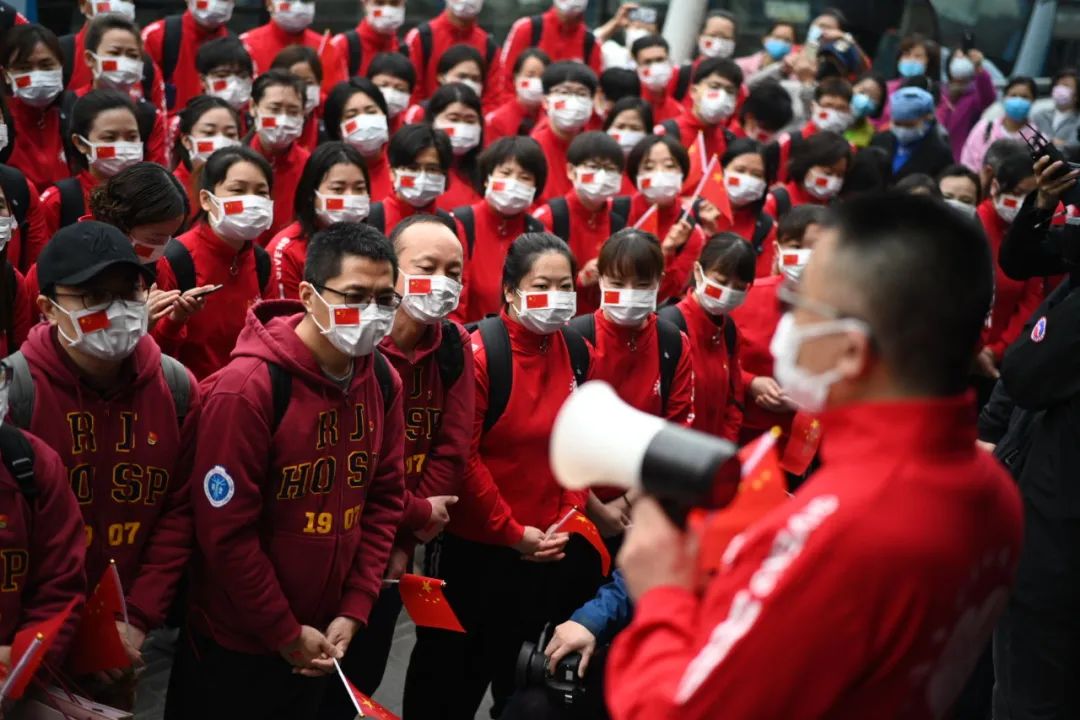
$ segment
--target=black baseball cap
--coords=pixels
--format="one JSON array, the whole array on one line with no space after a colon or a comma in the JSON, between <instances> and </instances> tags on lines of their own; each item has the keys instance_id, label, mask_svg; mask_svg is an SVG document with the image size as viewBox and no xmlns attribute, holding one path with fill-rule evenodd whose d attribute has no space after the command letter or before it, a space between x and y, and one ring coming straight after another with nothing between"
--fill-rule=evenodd
<instances>
[{"instance_id":1,"label":"black baseball cap","mask_svg":"<svg viewBox=\"0 0 1080 720\"><path fill-rule=\"evenodd\" d=\"M40 290L46 294L52 293L56 285L78 286L90 280L108 268L117 265L128 265L140 271L148 283L154 280L153 269L141 264L134 251L131 240L115 226L97 221L89 220L69 225L57 231L40 254L37 261L37 273Z\"/></svg>"}]
</instances>

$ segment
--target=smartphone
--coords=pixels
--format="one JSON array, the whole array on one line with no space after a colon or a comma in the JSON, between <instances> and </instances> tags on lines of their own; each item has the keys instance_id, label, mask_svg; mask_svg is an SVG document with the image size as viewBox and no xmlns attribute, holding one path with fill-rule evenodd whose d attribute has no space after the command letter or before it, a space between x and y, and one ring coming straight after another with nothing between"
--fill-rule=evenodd
<instances>
[{"instance_id":1,"label":"smartphone","mask_svg":"<svg viewBox=\"0 0 1080 720\"><path fill-rule=\"evenodd\" d=\"M630 21L639 22L647 24L657 24L657 9L650 7L638 7L630 11L629 18Z\"/></svg>"},{"instance_id":2,"label":"smartphone","mask_svg":"<svg viewBox=\"0 0 1080 720\"><path fill-rule=\"evenodd\" d=\"M189 297L192 298L199 298L208 296L221 290L225 286L222 284L218 284L206 289L199 292L192 293Z\"/></svg>"},{"instance_id":3,"label":"smartphone","mask_svg":"<svg viewBox=\"0 0 1080 720\"><path fill-rule=\"evenodd\" d=\"M1065 157L1061 150L1041 134L1039 130L1029 123L1020 133L1021 137L1029 147L1033 161L1045 156L1050 158L1051 163L1061 161L1063 165L1061 169L1053 174L1053 179L1057 179L1074 170L1080 169L1080 164L1069 162ZM1080 183L1076 183L1062 194L1062 202L1067 205L1080 205Z\"/></svg>"},{"instance_id":4,"label":"smartphone","mask_svg":"<svg viewBox=\"0 0 1080 720\"><path fill-rule=\"evenodd\" d=\"M961 48L965 54L975 48L975 39L974 32L970 30L963 32Z\"/></svg>"}]
</instances>

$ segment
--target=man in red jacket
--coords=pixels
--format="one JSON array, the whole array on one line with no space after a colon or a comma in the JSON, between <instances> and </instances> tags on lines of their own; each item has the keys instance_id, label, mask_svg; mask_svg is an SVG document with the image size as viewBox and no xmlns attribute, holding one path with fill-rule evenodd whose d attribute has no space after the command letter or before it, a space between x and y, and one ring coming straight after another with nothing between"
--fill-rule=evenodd
<instances>
[{"instance_id":1,"label":"man in red jacket","mask_svg":"<svg viewBox=\"0 0 1080 720\"><path fill-rule=\"evenodd\" d=\"M552 7L540 15L522 18L515 22L508 33L500 58L500 66L505 71L502 77L503 93L513 93L511 69L515 66L518 56L530 47L537 47L546 52L552 62L565 61L577 61L588 65L597 76L603 71L600 43L586 26L583 18L589 0L554 0ZM489 77L499 77L489 72Z\"/></svg>"},{"instance_id":2,"label":"man in red jacket","mask_svg":"<svg viewBox=\"0 0 1080 720\"><path fill-rule=\"evenodd\" d=\"M572 141L583 132L593 113L593 99L599 82L595 73L583 64L574 62L558 62L546 67L542 77L544 96L544 107L548 120L535 128L530 136L539 143L548 161L549 175L543 193L535 199L536 204L564 194L572 190L573 182L566 171L568 150Z\"/></svg>"},{"instance_id":3,"label":"man in red jacket","mask_svg":"<svg viewBox=\"0 0 1080 720\"><path fill-rule=\"evenodd\" d=\"M674 70L667 41L660 35L651 34L636 40L633 44L631 50L641 85L641 95L649 104L652 109L654 122L659 123L678 117L682 110L681 104L672 97L668 89Z\"/></svg>"},{"instance_id":4,"label":"man in red jacket","mask_svg":"<svg viewBox=\"0 0 1080 720\"><path fill-rule=\"evenodd\" d=\"M400 44L396 32L405 20L405 0L363 0L364 16L354 30L336 35L330 42L339 56L345 60L347 77L366 76L369 65L377 54L383 52L398 52Z\"/></svg>"},{"instance_id":5,"label":"man in red jacket","mask_svg":"<svg viewBox=\"0 0 1080 720\"><path fill-rule=\"evenodd\" d=\"M966 393L968 372L993 290L990 252L973 224L928 198L868 195L844 203L817 248L772 342L777 375L787 394L810 411L821 411L825 433L822 467L790 499L730 542L720 570L703 588L694 588L695 558L689 542L650 497L639 501L619 561L636 608L632 623L615 642L609 660L606 695L613 718L786 718L945 717L980 655L1010 592L1022 537L1021 503L1014 483L989 454L977 449L973 397Z\"/></svg>"},{"instance_id":6,"label":"man in red jacket","mask_svg":"<svg viewBox=\"0 0 1080 720\"><path fill-rule=\"evenodd\" d=\"M369 226L340 223L311 238L299 301L266 301L251 311L229 365L205 381L206 396L198 430L191 492L199 551L193 567L189 634L181 642L168 696L170 716L188 719L314 718L335 658L341 658L357 630L364 626L377 597L404 504L402 382L375 347L390 330L400 298L394 291L398 265L387 238Z\"/></svg>"},{"instance_id":7,"label":"man in red jacket","mask_svg":"<svg viewBox=\"0 0 1080 720\"><path fill-rule=\"evenodd\" d=\"M241 34L240 39L247 49L254 63L256 75L267 72L271 67L274 59L282 49L290 45L302 45L316 49L320 61L323 67L323 77L321 88L324 95L329 94L338 83L348 79L344 58L322 33L309 29L315 10L314 0L308 2L287 0L266 0L265 5L271 16L270 22Z\"/></svg>"},{"instance_id":8,"label":"man in red jacket","mask_svg":"<svg viewBox=\"0 0 1080 720\"><path fill-rule=\"evenodd\" d=\"M692 107L688 110L684 109L673 121L683 146L689 147L700 132L705 140L706 157L722 158L726 151L731 134L726 127L735 110L743 75L737 64L729 59L711 58L703 61L694 68L689 95L692 99Z\"/></svg>"},{"instance_id":9,"label":"man in red jacket","mask_svg":"<svg viewBox=\"0 0 1080 720\"><path fill-rule=\"evenodd\" d=\"M188 9L181 15L166 17L147 26L142 33L145 51L161 71L160 76L164 83L166 109L172 115L183 109L190 98L202 93L202 84L196 66L196 56L199 48L211 40L229 35L225 25L231 17L234 5L233 0L187 0Z\"/></svg>"}]
</instances>

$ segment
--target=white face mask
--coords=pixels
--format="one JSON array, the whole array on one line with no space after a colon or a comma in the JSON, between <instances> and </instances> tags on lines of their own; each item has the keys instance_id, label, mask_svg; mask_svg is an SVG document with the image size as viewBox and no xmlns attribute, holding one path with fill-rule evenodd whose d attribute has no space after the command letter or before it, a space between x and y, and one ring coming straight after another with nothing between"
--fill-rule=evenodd
<instances>
[{"instance_id":1,"label":"white face mask","mask_svg":"<svg viewBox=\"0 0 1080 720\"><path fill-rule=\"evenodd\" d=\"M446 7L457 17L465 19L473 19L479 15L483 7L483 0L446 0Z\"/></svg>"},{"instance_id":2,"label":"white face mask","mask_svg":"<svg viewBox=\"0 0 1080 720\"><path fill-rule=\"evenodd\" d=\"M969 204L953 198L945 198L944 200L946 204L960 212L966 217L973 218L976 213L976 207Z\"/></svg>"},{"instance_id":3,"label":"white face mask","mask_svg":"<svg viewBox=\"0 0 1080 720\"><path fill-rule=\"evenodd\" d=\"M805 175L804 187L809 194L816 198L824 200L830 199L836 196L839 192L843 184L843 177L837 176L824 175L816 170L811 170Z\"/></svg>"},{"instance_id":4,"label":"white face mask","mask_svg":"<svg viewBox=\"0 0 1080 720\"><path fill-rule=\"evenodd\" d=\"M106 88L124 91L128 91L132 86L141 81L143 73L143 61L126 57L101 56L94 54L95 63L94 76Z\"/></svg>"},{"instance_id":5,"label":"white face mask","mask_svg":"<svg viewBox=\"0 0 1080 720\"><path fill-rule=\"evenodd\" d=\"M211 194L209 198L218 211L217 217L210 213L209 220L212 228L220 237L238 241L248 241L253 240L270 227L273 220L273 202L268 198L252 195L248 195L220 198Z\"/></svg>"},{"instance_id":6,"label":"white face mask","mask_svg":"<svg viewBox=\"0 0 1080 720\"><path fill-rule=\"evenodd\" d=\"M80 140L88 146L87 160L90 167L106 178L110 178L125 169L143 161L143 143L136 142L93 143L84 137L79 136Z\"/></svg>"},{"instance_id":7,"label":"white face mask","mask_svg":"<svg viewBox=\"0 0 1080 720\"><path fill-rule=\"evenodd\" d=\"M262 143L270 149L279 150L287 147L298 139L302 132L303 118L283 114L271 115L256 114L256 119L259 137Z\"/></svg>"},{"instance_id":8,"label":"white face mask","mask_svg":"<svg viewBox=\"0 0 1080 720\"><path fill-rule=\"evenodd\" d=\"M389 86L380 88L387 105L390 118L394 118L407 108L411 99L409 93L397 89Z\"/></svg>"},{"instance_id":9,"label":"white face mask","mask_svg":"<svg viewBox=\"0 0 1080 720\"><path fill-rule=\"evenodd\" d=\"M190 161L194 164L203 164L216 151L222 148L235 146L240 144L239 140L221 135L214 135L214 136L199 138L189 137L191 148L189 152Z\"/></svg>"},{"instance_id":10,"label":"white face mask","mask_svg":"<svg viewBox=\"0 0 1080 720\"><path fill-rule=\"evenodd\" d=\"M309 27L315 15L315 2L298 2L294 0L276 0L273 4L272 18L281 29L288 33L299 33Z\"/></svg>"},{"instance_id":11,"label":"white face mask","mask_svg":"<svg viewBox=\"0 0 1080 720\"><path fill-rule=\"evenodd\" d=\"M403 6L388 6L382 5L372 7L367 16L370 23L377 32L384 34L392 34L403 24L405 17L405 10Z\"/></svg>"},{"instance_id":12,"label":"white face mask","mask_svg":"<svg viewBox=\"0 0 1080 720\"><path fill-rule=\"evenodd\" d=\"M91 4L91 17L97 16L103 14L112 13L120 15L130 21L134 21L136 12L134 3L127 0L94 0Z\"/></svg>"},{"instance_id":13,"label":"white face mask","mask_svg":"<svg viewBox=\"0 0 1080 720\"><path fill-rule=\"evenodd\" d=\"M698 110L702 120L707 123L714 124L726 119L732 115L736 104L735 97L725 90L717 89L713 90L706 90L701 97Z\"/></svg>"},{"instance_id":14,"label":"white face mask","mask_svg":"<svg viewBox=\"0 0 1080 720\"><path fill-rule=\"evenodd\" d=\"M637 144L639 142L646 137L646 133L641 131L608 129L608 134L619 144L625 155L628 155Z\"/></svg>"},{"instance_id":15,"label":"white face mask","mask_svg":"<svg viewBox=\"0 0 1080 720\"><path fill-rule=\"evenodd\" d=\"M445 191L446 179L445 175L399 170L396 172L395 189L400 196L413 207L422 208L431 204Z\"/></svg>"},{"instance_id":16,"label":"white face mask","mask_svg":"<svg viewBox=\"0 0 1080 720\"><path fill-rule=\"evenodd\" d=\"M576 291L550 291L528 292L517 290L520 301L520 308L517 315L522 325L536 334L549 335L564 327L576 314Z\"/></svg>"},{"instance_id":17,"label":"white face mask","mask_svg":"<svg viewBox=\"0 0 1080 720\"><path fill-rule=\"evenodd\" d=\"M155 244L145 243L132 238L132 242L133 248L141 264L146 265L154 265L163 256L168 240L159 244Z\"/></svg>"},{"instance_id":18,"label":"white face mask","mask_svg":"<svg viewBox=\"0 0 1080 720\"><path fill-rule=\"evenodd\" d=\"M813 122L819 129L839 133L845 132L854 122L854 117L852 113L841 111L831 108L822 107L815 104L812 111Z\"/></svg>"},{"instance_id":19,"label":"white face mask","mask_svg":"<svg viewBox=\"0 0 1080 720\"><path fill-rule=\"evenodd\" d=\"M64 87L62 69L42 71L33 71L17 74L9 74L8 79L14 96L26 104L36 108L41 108L47 106L57 97Z\"/></svg>"},{"instance_id":20,"label":"white face mask","mask_svg":"<svg viewBox=\"0 0 1080 720\"><path fill-rule=\"evenodd\" d=\"M601 307L609 319L615 324L622 327L639 327L656 308L658 288L640 289L625 289L607 288L601 282Z\"/></svg>"},{"instance_id":21,"label":"white face mask","mask_svg":"<svg viewBox=\"0 0 1080 720\"><path fill-rule=\"evenodd\" d=\"M516 82L516 91L517 97L522 104L530 107L534 107L542 103L543 99L543 88L541 78L537 77L527 77L525 78L519 78Z\"/></svg>"},{"instance_id":22,"label":"white face mask","mask_svg":"<svg viewBox=\"0 0 1080 720\"><path fill-rule=\"evenodd\" d=\"M190 11L197 22L204 27L215 28L227 23L232 17L235 4L234 0L189 0L188 5Z\"/></svg>"},{"instance_id":23,"label":"white face mask","mask_svg":"<svg viewBox=\"0 0 1080 720\"><path fill-rule=\"evenodd\" d=\"M729 58L733 55L735 48L735 40L726 38L719 38L708 36L700 36L698 43L698 49L702 56L709 58Z\"/></svg>"},{"instance_id":24,"label":"white face mask","mask_svg":"<svg viewBox=\"0 0 1080 720\"><path fill-rule=\"evenodd\" d=\"M683 176L681 172L658 171L644 174L638 176L638 189L651 204L659 204L666 205L677 199L683 183Z\"/></svg>"},{"instance_id":25,"label":"white face mask","mask_svg":"<svg viewBox=\"0 0 1080 720\"><path fill-rule=\"evenodd\" d=\"M643 86L655 93L661 92L666 88L670 81L673 73L673 66L668 60L647 65L638 69L639 78Z\"/></svg>"},{"instance_id":26,"label":"white face mask","mask_svg":"<svg viewBox=\"0 0 1080 720\"><path fill-rule=\"evenodd\" d=\"M365 114L355 116L341 123L341 132L343 140L356 149L363 155L370 156L378 153L388 141L388 129L387 118L381 114Z\"/></svg>"},{"instance_id":27,"label":"white face mask","mask_svg":"<svg viewBox=\"0 0 1080 720\"><path fill-rule=\"evenodd\" d=\"M419 276L413 275L403 275L405 291L401 306L408 315L418 322L428 324L439 322L457 308L462 290L462 284L444 275Z\"/></svg>"},{"instance_id":28,"label":"white face mask","mask_svg":"<svg viewBox=\"0 0 1080 720\"><path fill-rule=\"evenodd\" d=\"M764 180L747 174L732 172L727 172L725 176L725 185L729 199L734 206L741 207L757 201L764 195L766 184Z\"/></svg>"},{"instance_id":29,"label":"white face mask","mask_svg":"<svg viewBox=\"0 0 1080 720\"><path fill-rule=\"evenodd\" d=\"M319 220L327 225L337 222L346 222L359 223L366 219L370 210L370 195L324 195L316 190L315 195L322 203L322 208L317 210L316 214Z\"/></svg>"},{"instance_id":30,"label":"white face mask","mask_svg":"<svg viewBox=\"0 0 1080 720\"><path fill-rule=\"evenodd\" d=\"M868 334L868 327L860 321L852 319L843 319L803 326L796 325L792 313L785 313L780 320L770 345L770 352L774 359L774 376L789 400L807 412L815 413L824 410L831 387L843 377L837 368L818 374L810 373L797 364L802 344L805 340L844 332L857 331Z\"/></svg>"},{"instance_id":31,"label":"white face mask","mask_svg":"<svg viewBox=\"0 0 1080 720\"><path fill-rule=\"evenodd\" d=\"M9 242L14 230L16 226L15 218L10 216L0 217L0 252L2 252Z\"/></svg>"},{"instance_id":32,"label":"white face mask","mask_svg":"<svg viewBox=\"0 0 1080 720\"><path fill-rule=\"evenodd\" d=\"M593 203L599 203L604 202L617 194L621 186L622 177L619 173L606 170L591 170L583 168L576 168L575 173L576 178L574 184L579 196Z\"/></svg>"},{"instance_id":33,"label":"white face mask","mask_svg":"<svg viewBox=\"0 0 1080 720\"><path fill-rule=\"evenodd\" d=\"M140 340L147 332L148 316L146 303L118 300L106 305L96 306L90 309L68 310L50 300L55 307L69 317L75 333L75 337L70 337L58 326L58 332L73 348L87 355L106 361L122 360L132 353Z\"/></svg>"},{"instance_id":34,"label":"white face mask","mask_svg":"<svg viewBox=\"0 0 1080 720\"><path fill-rule=\"evenodd\" d=\"M233 109L240 110L251 100L252 79L239 76L229 76L225 78L209 79L209 94L217 97L227 102Z\"/></svg>"},{"instance_id":35,"label":"white face mask","mask_svg":"<svg viewBox=\"0 0 1080 720\"><path fill-rule=\"evenodd\" d=\"M797 283L801 277L801 275L808 263L812 253L812 249L781 249L779 255L779 267L781 272L789 281Z\"/></svg>"},{"instance_id":36,"label":"white face mask","mask_svg":"<svg viewBox=\"0 0 1080 720\"><path fill-rule=\"evenodd\" d=\"M593 111L592 99L573 95L557 94L548 97L549 113L552 124L559 130L566 133L574 133L584 127Z\"/></svg>"},{"instance_id":37,"label":"white face mask","mask_svg":"<svg viewBox=\"0 0 1080 720\"><path fill-rule=\"evenodd\" d=\"M466 78L451 80L447 80L447 84L454 83L464 85L474 92L479 99L483 94L483 85L480 83L474 80Z\"/></svg>"},{"instance_id":38,"label":"white face mask","mask_svg":"<svg viewBox=\"0 0 1080 720\"><path fill-rule=\"evenodd\" d=\"M497 178L489 175L485 197L496 211L504 215L516 215L522 213L532 205L535 195L535 186L510 178Z\"/></svg>"},{"instance_id":39,"label":"white face mask","mask_svg":"<svg viewBox=\"0 0 1080 720\"><path fill-rule=\"evenodd\" d=\"M449 137L454 155L459 157L466 154L480 144L481 129L478 124L441 122L433 127L443 132Z\"/></svg>"},{"instance_id":40,"label":"white face mask","mask_svg":"<svg viewBox=\"0 0 1080 720\"><path fill-rule=\"evenodd\" d=\"M748 292L736 290L720 284L709 279L703 272L700 264L695 264L695 271L696 280L695 295L702 308L710 315L715 316L725 315L742 305Z\"/></svg>"},{"instance_id":41,"label":"white face mask","mask_svg":"<svg viewBox=\"0 0 1080 720\"><path fill-rule=\"evenodd\" d=\"M308 115L320 105L321 97L320 86L313 84L305 86L305 114Z\"/></svg>"},{"instance_id":42,"label":"white face mask","mask_svg":"<svg viewBox=\"0 0 1080 720\"><path fill-rule=\"evenodd\" d=\"M994 201L994 207L1000 219L1006 223L1011 224L1015 219L1023 203L1024 197L1019 195L1005 193L1001 193Z\"/></svg>"},{"instance_id":43,"label":"white face mask","mask_svg":"<svg viewBox=\"0 0 1080 720\"><path fill-rule=\"evenodd\" d=\"M554 6L563 13L570 16L576 16L584 13L588 5L588 0L554 0Z\"/></svg>"},{"instance_id":44,"label":"white face mask","mask_svg":"<svg viewBox=\"0 0 1080 720\"><path fill-rule=\"evenodd\" d=\"M373 302L365 306L340 304L330 304L320 293L314 293L329 310L329 327L323 327L312 314L312 319L321 332L334 347L344 354L351 357L361 357L371 354L381 340L389 334L393 324L394 310L382 307Z\"/></svg>"}]
</instances>

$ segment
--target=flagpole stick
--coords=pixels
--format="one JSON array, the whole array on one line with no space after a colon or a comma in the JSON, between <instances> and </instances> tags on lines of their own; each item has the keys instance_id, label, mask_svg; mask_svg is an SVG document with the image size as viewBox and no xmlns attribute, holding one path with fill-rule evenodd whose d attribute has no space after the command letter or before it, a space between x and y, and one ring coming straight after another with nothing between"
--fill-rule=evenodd
<instances>
[{"instance_id":1,"label":"flagpole stick","mask_svg":"<svg viewBox=\"0 0 1080 720\"><path fill-rule=\"evenodd\" d=\"M577 507L572 507L562 519L545 534L543 540L548 540L552 534L558 531L577 511Z\"/></svg>"},{"instance_id":2,"label":"flagpole stick","mask_svg":"<svg viewBox=\"0 0 1080 720\"><path fill-rule=\"evenodd\" d=\"M321 58L330 37L330 29L328 28L324 33L322 40L319 47L317 51L317 56Z\"/></svg>"},{"instance_id":3,"label":"flagpole stick","mask_svg":"<svg viewBox=\"0 0 1080 720\"><path fill-rule=\"evenodd\" d=\"M32 642L24 652L7 678L4 684L0 689L0 704L6 699L8 691L11 685L18 680L35 654L36 649L41 645L44 640L44 636L39 632Z\"/></svg>"},{"instance_id":4,"label":"flagpole stick","mask_svg":"<svg viewBox=\"0 0 1080 720\"><path fill-rule=\"evenodd\" d=\"M360 717L366 717L350 687L349 683L341 668L337 658L332 658L336 671L344 686L346 693L352 702Z\"/></svg>"},{"instance_id":5,"label":"flagpole stick","mask_svg":"<svg viewBox=\"0 0 1080 720\"><path fill-rule=\"evenodd\" d=\"M742 466L742 474L744 477L752 473L765 456L776 444L781 433L780 427L773 427L762 439L747 460Z\"/></svg>"},{"instance_id":6,"label":"flagpole stick","mask_svg":"<svg viewBox=\"0 0 1080 720\"><path fill-rule=\"evenodd\" d=\"M396 585L400 584L400 579L382 579L382 585L385 586Z\"/></svg>"}]
</instances>

